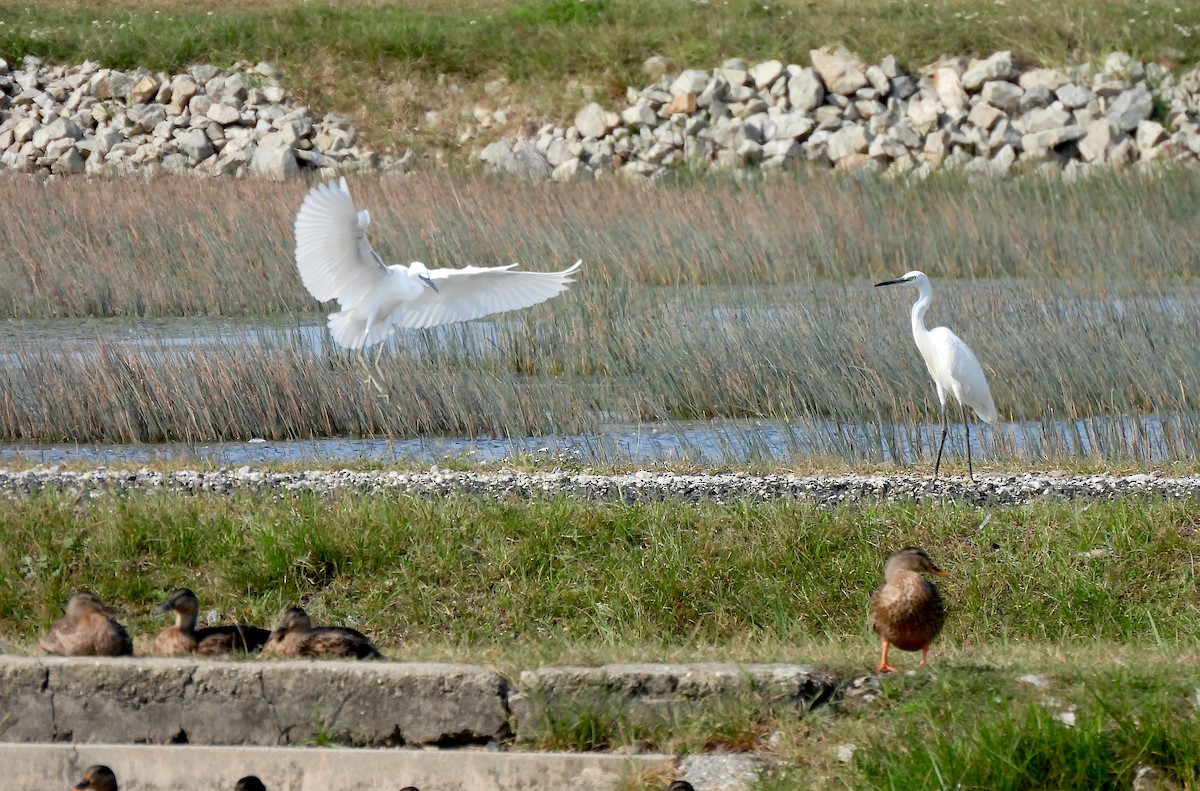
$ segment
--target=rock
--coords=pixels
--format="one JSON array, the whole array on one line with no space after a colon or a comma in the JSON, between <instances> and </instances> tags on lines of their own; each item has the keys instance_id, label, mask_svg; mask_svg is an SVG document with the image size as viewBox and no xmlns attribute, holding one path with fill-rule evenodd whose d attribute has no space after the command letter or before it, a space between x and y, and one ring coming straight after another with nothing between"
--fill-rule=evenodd
<instances>
[{"instance_id":1,"label":"rock","mask_svg":"<svg viewBox=\"0 0 1200 791\"><path fill-rule=\"evenodd\" d=\"M128 96L128 101L130 105L148 103L155 99L160 87L160 81L153 75L147 74L139 78L129 89Z\"/></svg>"},{"instance_id":2,"label":"rock","mask_svg":"<svg viewBox=\"0 0 1200 791\"><path fill-rule=\"evenodd\" d=\"M967 118L968 123L984 131L990 130L1004 115L1003 111L996 108L985 102L979 102L969 112Z\"/></svg>"},{"instance_id":3,"label":"rock","mask_svg":"<svg viewBox=\"0 0 1200 791\"><path fill-rule=\"evenodd\" d=\"M1032 133L1025 134L1022 138L1022 146L1027 153L1046 152L1066 143L1079 139L1084 136L1084 130L1074 125L1069 125L1060 128L1048 129Z\"/></svg>"},{"instance_id":4,"label":"rock","mask_svg":"<svg viewBox=\"0 0 1200 791\"><path fill-rule=\"evenodd\" d=\"M707 71L694 69L684 71L670 84L670 95L675 96L686 93L699 94L703 92L709 81L709 75Z\"/></svg>"},{"instance_id":5,"label":"rock","mask_svg":"<svg viewBox=\"0 0 1200 791\"><path fill-rule=\"evenodd\" d=\"M26 117L17 121L12 128L15 143L24 143L32 140L34 133L41 127L41 123L37 119L30 117Z\"/></svg>"},{"instance_id":6,"label":"rock","mask_svg":"<svg viewBox=\"0 0 1200 791\"><path fill-rule=\"evenodd\" d=\"M980 94L983 101L1005 112L1011 113L1015 111L1024 93L1024 89L1009 82L999 81L984 83Z\"/></svg>"},{"instance_id":7,"label":"rock","mask_svg":"<svg viewBox=\"0 0 1200 791\"><path fill-rule=\"evenodd\" d=\"M654 125L658 120L658 115L652 107L643 101L639 101L638 103L622 111L620 115L622 121L627 125L637 127ZM689 96L695 96L692 94L685 94Z\"/></svg>"},{"instance_id":8,"label":"rock","mask_svg":"<svg viewBox=\"0 0 1200 791\"><path fill-rule=\"evenodd\" d=\"M1023 72L1018 79L1018 83L1023 90L1028 90L1035 87L1040 87L1052 92L1070 82L1069 78L1059 70L1048 68L1039 68Z\"/></svg>"},{"instance_id":9,"label":"rock","mask_svg":"<svg viewBox=\"0 0 1200 791\"><path fill-rule=\"evenodd\" d=\"M192 164L196 163L211 156L216 152L212 142L202 129L192 129L179 136L177 141L181 151L187 155Z\"/></svg>"},{"instance_id":10,"label":"rock","mask_svg":"<svg viewBox=\"0 0 1200 791\"><path fill-rule=\"evenodd\" d=\"M1097 99L1097 95L1089 89L1072 83L1060 87L1055 90L1055 95L1065 108L1073 110L1084 107Z\"/></svg>"},{"instance_id":11,"label":"rock","mask_svg":"<svg viewBox=\"0 0 1200 791\"><path fill-rule=\"evenodd\" d=\"M299 174L299 165L291 148L283 145L267 147L258 146L250 160L250 174L276 181L283 181Z\"/></svg>"},{"instance_id":12,"label":"rock","mask_svg":"<svg viewBox=\"0 0 1200 791\"><path fill-rule=\"evenodd\" d=\"M770 767L770 763L760 756L742 753L732 754L700 754L685 756L679 763L680 771L684 779L691 783L694 788L700 791L749 791L757 787L762 777Z\"/></svg>"},{"instance_id":13,"label":"rock","mask_svg":"<svg viewBox=\"0 0 1200 791\"><path fill-rule=\"evenodd\" d=\"M815 69L805 68L791 76L788 82L788 99L792 109L802 112L808 112L820 106L825 96L825 88Z\"/></svg>"},{"instance_id":14,"label":"rock","mask_svg":"<svg viewBox=\"0 0 1200 791\"><path fill-rule=\"evenodd\" d=\"M217 123L224 125L236 124L240 119L240 113L236 108L223 102L212 104L204 115Z\"/></svg>"},{"instance_id":15,"label":"rock","mask_svg":"<svg viewBox=\"0 0 1200 791\"><path fill-rule=\"evenodd\" d=\"M934 89L945 110L946 114L954 118L961 118L965 116L968 99L967 95L956 72L950 68L943 67L936 70L934 74Z\"/></svg>"},{"instance_id":16,"label":"rock","mask_svg":"<svg viewBox=\"0 0 1200 791\"><path fill-rule=\"evenodd\" d=\"M609 113L597 103L590 103L577 113L573 123L583 137L602 138L609 130L617 125L617 121L611 121Z\"/></svg>"},{"instance_id":17,"label":"rock","mask_svg":"<svg viewBox=\"0 0 1200 791\"><path fill-rule=\"evenodd\" d=\"M1160 123L1153 121L1143 121L1137 128L1135 139L1138 149L1145 152L1157 146L1168 137L1165 129Z\"/></svg>"},{"instance_id":18,"label":"rock","mask_svg":"<svg viewBox=\"0 0 1200 791\"><path fill-rule=\"evenodd\" d=\"M1017 63L1011 51L1000 51L983 60L974 62L961 76L961 86L968 91L974 91L980 88L984 82L998 80L1010 80L1018 75Z\"/></svg>"},{"instance_id":19,"label":"rock","mask_svg":"<svg viewBox=\"0 0 1200 791\"><path fill-rule=\"evenodd\" d=\"M812 119L798 112L778 116L773 122L773 132L769 137L773 140L793 140L804 137L811 132L815 124Z\"/></svg>"},{"instance_id":20,"label":"rock","mask_svg":"<svg viewBox=\"0 0 1200 791\"><path fill-rule=\"evenodd\" d=\"M826 90L831 93L848 96L868 84L864 69L858 61L842 54L833 54L817 48L809 52L813 68L821 80Z\"/></svg>"},{"instance_id":21,"label":"rock","mask_svg":"<svg viewBox=\"0 0 1200 791\"><path fill-rule=\"evenodd\" d=\"M662 113L667 116L679 113L691 115L696 112L698 107L696 94L691 93L675 95L672 100L664 106Z\"/></svg>"},{"instance_id":22,"label":"rock","mask_svg":"<svg viewBox=\"0 0 1200 791\"><path fill-rule=\"evenodd\" d=\"M1019 120L1018 125L1027 133L1032 133L1064 127L1070 124L1073 116L1060 105L1052 105L1048 107L1031 110Z\"/></svg>"},{"instance_id":23,"label":"rock","mask_svg":"<svg viewBox=\"0 0 1200 791\"><path fill-rule=\"evenodd\" d=\"M45 126L38 127L31 137L31 141L36 148L45 151L51 142L66 138L77 140L82 137L82 132L78 126L67 118L60 116Z\"/></svg>"},{"instance_id":24,"label":"rock","mask_svg":"<svg viewBox=\"0 0 1200 791\"><path fill-rule=\"evenodd\" d=\"M577 158L570 158L553 169L552 176L552 180L561 182L590 181L594 179L594 174Z\"/></svg>"},{"instance_id":25,"label":"rock","mask_svg":"<svg viewBox=\"0 0 1200 791\"><path fill-rule=\"evenodd\" d=\"M1109 152L1124 135L1116 124L1109 119L1105 118L1094 122L1087 128L1086 133L1079 142L1077 147L1083 161L1090 163L1106 161Z\"/></svg>"},{"instance_id":26,"label":"rock","mask_svg":"<svg viewBox=\"0 0 1200 791\"><path fill-rule=\"evenodd\" d=\"M866 153L869 143L865 131L862 127L855 125L850 125L844 127L831 135L828 141L828 151L830 159L836 162L853 154Z\"/></svg>"},{"instance_id":27,"label":"rock","mask_svg":"<svg viewBox=\"0 0 1200 791\"><path fill-rule=\"evenodd\" d=\"M1140 123L1148 119L1153 109L1153 96L1145 87L1140 85L1121 93L1109 105L1107 117L1115 123L1123 131L1129 132L1137 128Z\"/></svg>"},{"instance_id":28,"label":"rock","mask_svg":"<svg viewBox=\"0 0 1200 791\"><path fill-rule=\"evenodd\" d=\"M543 154L531 143L527 141L517 142L513 150L514 161L516 168L513 174L529 178L549 178L554 170Z\"/></svg>"},{"instance_id":29,"label":"rock","mask_svg":"<svg viewBox=\"0 0 1200 791\"><path fill-rule=\"evenodd\" d=\"M784 64L778 60L769 60L752 67L749 71L749 76L757 90L764 90L769 88L784 74Z\"/></svg>"}]
</instances>

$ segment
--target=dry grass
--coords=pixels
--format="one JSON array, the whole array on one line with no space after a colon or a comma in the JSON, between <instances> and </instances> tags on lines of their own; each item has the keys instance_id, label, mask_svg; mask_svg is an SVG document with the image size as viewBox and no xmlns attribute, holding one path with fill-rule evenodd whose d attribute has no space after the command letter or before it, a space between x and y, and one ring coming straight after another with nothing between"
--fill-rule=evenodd
<instances>
[{"instance_id":1,"label":"dry grass","mask_svg":"<svg viewBox=\"0 0 1200 791\"><path fill-rule=\"evenodd\" d=\"M919 266L936 278L931 323L949 323L984 361L1002 416L1015 423L987 437L988 451L1003 458L1060 459L1085 455L1134 463L1195 458L1200 436L1193 395L1200 385L1200 341L1191 220L1200 192L1188 173L1169 173L1159 179L1115 175L1068 186L1033 180L969 186L950 179L914 186L874 181L804 178L744 186L532 185L444 175L353 183L356 198L373 212L376 244L389 260L421 259L434 266L521 260L532 268L551 268L584 257L584 274L568 295L501 320L404 335L382 366L383 395L368 384L361 360L326 348L295 325L320 322L304 312L316 307L293 271L290 222L305 186L175 180L107 184L2 182L0 196L26 211L0 216L11 253L0 261L0 280L14 284L6 311L13 316L279 314L274 330L249 324L178 341L152 323L89 321L74 339L39 321L10 324L8 367L0 377L0 434L13 439L122 442L360 435L524 435L594 430L603 421L728 417L781 420L806 431L794 451L872 461L920 455L931 440L922 426L937 419L937 405L907 329L908 292L875 291L870 282ZM1160 438L1139 422L1147 414L1165 422Z\"/></svg>"}]
</instances>

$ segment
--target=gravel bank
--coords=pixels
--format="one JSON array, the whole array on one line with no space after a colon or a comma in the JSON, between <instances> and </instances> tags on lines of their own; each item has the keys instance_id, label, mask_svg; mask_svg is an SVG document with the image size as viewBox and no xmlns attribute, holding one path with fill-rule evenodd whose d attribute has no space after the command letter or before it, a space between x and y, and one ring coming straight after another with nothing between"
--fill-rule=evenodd
<instances>
[{"instance_id":1,"label":"gravel bank","mask_svg":"<svg viewBox=\"0 0 1200 791\"><path fill-rule=\"evenodd\" d=\"M690 502L791 499L822 504L957 500L983 505L1016 505L1047 497L1084 500L1112 500L1124 497L1200 498L1200 477L1169 477L1156 474L1118 475L1072 475L1049 473L979 475L974 485L961 478L933 480L921 475L844 475L826 476L725 474L689 475L640 471L626 474L487 472L454 472L432 468L427 472L320 470L281 473L245 467L205 472L185 470L168 472L97 469L79 472L39 466L25 471L0 470L0 493L18 497L47 492L78 494L121 494L156 491L229 494L240 491L333 493L342 491L383 492L421 496L473 495L494 498L568 495L592 500L638 502L674 499Z\"/></svg>"}]
</instances>

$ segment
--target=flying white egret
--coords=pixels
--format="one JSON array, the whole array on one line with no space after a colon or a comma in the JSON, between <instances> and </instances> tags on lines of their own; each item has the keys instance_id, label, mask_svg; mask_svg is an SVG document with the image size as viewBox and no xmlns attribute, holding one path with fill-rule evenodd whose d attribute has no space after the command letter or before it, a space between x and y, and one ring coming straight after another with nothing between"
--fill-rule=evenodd
<instances>
[{"instance_id":1,"label":"flying white egret","mask_svg":"<svg viewBox=\"0 0 1200 791\"><path fill-rule=\"evenodd\" d=\"M582 261L560 272L533 272L513 271L519 264L491 267L470 266L459 269L429 269L422 263L386 265L366 239L370 213L356 209L343 178L313 187L302 202L295 221L296 261L301 279L312 296L321 301L336 299L342 309L329 315L328 324L332 337L340 346L360 350L385 340L396 328L426 328L529 307L566 291Z\"/></svg>"},{"instance_id":2,"label":"flying white egret","mask_svg":"<svg viewBox=\"0 0 1200 791\"><path fill-rule=\"evenodd\" d=\"M934 473L936 479L948 430L946 403L947 392L952 394L959 405L965 431L969 479L974 482L970 451L969 426L965 411L965 406L970 406L981 420L990 424L997 422L998 414L982 368L975 355L965 342L944 325L927 330L924 318L932 299L932 289L928 277L920 271L911 271L898 278L878 283L876 287L903 284L917 289L919 296L911 310L911 322L913 337L934 383L941 407L942 429Z\"/></svg>"}]
</instances>

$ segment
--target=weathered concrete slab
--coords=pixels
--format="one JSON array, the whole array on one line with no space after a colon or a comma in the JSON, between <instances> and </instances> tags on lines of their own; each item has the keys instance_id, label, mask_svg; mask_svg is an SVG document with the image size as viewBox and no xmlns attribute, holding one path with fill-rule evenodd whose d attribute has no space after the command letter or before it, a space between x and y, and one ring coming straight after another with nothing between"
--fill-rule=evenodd
<instances>
[{"instance_id":1,"label":"weathered concrete slab","mask_svg":"<svg viewBox=\"0 0 1200 791\"><path fill-rule=\"evenodd\" d=\"M389 749L383 750L351 749L118 745L0 744L0 791L26 791L32 788L69 788L90 764L104 763L114 770L122 791L209 791L232 788L238 778L255 773L271 791L374 791L414 785L423 791L553 791L569 788L573 791L616 791L633 778L650 775L668 777L676 770L673 757L661 755L617 756L613 755L503 752L474 749L440 750Z\"/></svg>"},{"instance_id":2,"label":"weathered concrete slab","mask_svg":"<svg viewBox=\"0 0 1200 791\"><path fill-rule=\"evenodd\" d=\"M529 740L551 726L568 724L579 717L598 717L645 724L657 720L677 721L697 714L703 708L711 711L714 706L749 701L811 709L829 700L837 690L838 680L832 673L809 666L786 664L697 663L693 664L621 664L598 667L553 667L521 672L518 690L508 696L519 740Z\"/></svg>"},{"instance_id":3,"label":"weathered concrete slab","mask_svg":"<svg viewBox=\"0 0 1200 791\"><path fill-rule=\"evenodd\" d=\"M506 680L493 670L463 664L303 661L285 662L134 658L0 657L0 739L4 741L227 744L277 745L308 741L320 736L338 743L360 746L445 745L492 742L510 734Z\"/></svg>"}]
</instances>

